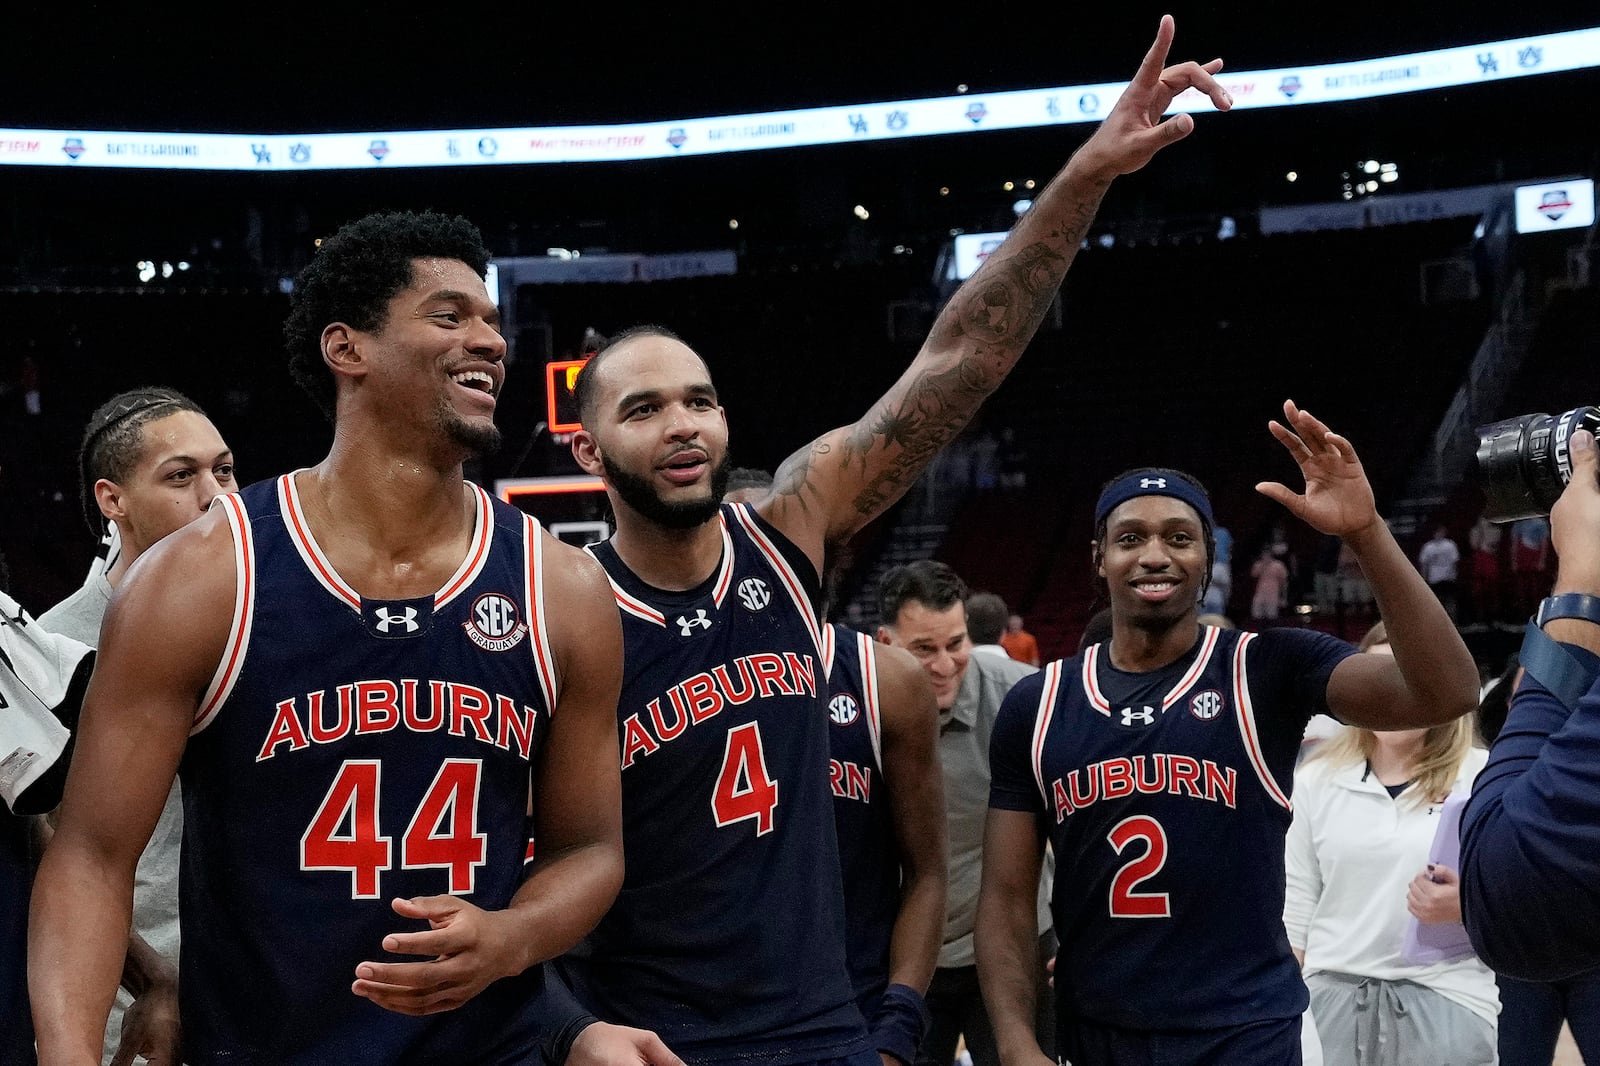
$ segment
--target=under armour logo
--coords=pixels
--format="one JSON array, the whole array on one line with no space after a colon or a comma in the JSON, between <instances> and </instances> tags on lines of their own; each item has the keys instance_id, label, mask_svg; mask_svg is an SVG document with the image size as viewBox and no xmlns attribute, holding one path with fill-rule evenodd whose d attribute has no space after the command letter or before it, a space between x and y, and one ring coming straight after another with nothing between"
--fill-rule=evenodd
<instances>
[{"instance_id":1,"label":"under armour logo","mask_svg":"<svg viewBox=\"0 0 1600 1066\"><path fill-rule=\"evenodd\" d=\"M1155 713L1154 708L1147 706L1137 711L1129 706L1121 709L1122 720L1120 724L1131 727L1136 724L1147 726L1153 724Z\"/></svg>"},{"instance_id":2,"label":"under armour logo","mask_svg":"<svg viewBox=\"0 0 1600 1066\"><path fill-rule=\"evenodd\" d=\"M1140 489L1158 488L1163 489L1167 487L1167 480L1163 477L1157 477L1153 478L1140 478Z\"/></svg>"},{"instance_id":3,"label":"under armour logo","mask_svg":"<svg viewBox=\"0 0 1600 1066\"><path fill-rule=\"evenodd\" d=\"M392 612L388 607L380 607L373 610L378 620L374 626L378 631L387 634L393 625L401 624L405 626L404 632L409 633L417 631L420 627L415 620L418 614L416 607L407 607L401 612Z\"/></svg>"},{"instance_id":4,"label":"under armour logo","mask_svg":"<svg viewBox=\"0 0 1600 1066\"><path fill-rule=\"evenodd\" d=\"M737 589L737 596L746 608L752 612L761 610L769 605L771 598L770 591L766 583L762 579L751 577L741 582Z\"/></svg>"},{"instance_id":5,"label":"under armour logo","mask_svg":"<svg viewBox=\"0 0 1600 1066\"><path fill-rule=\"evenodd\" d=\"M706 610L702 608L696 610L696 616L692 618L681 615L677 617L676 622L680 627L681 635L686 637L692 635L696 628L703 628L708 629L712 626L712 622L707 616Z\"/></svg>"}]
</instances>

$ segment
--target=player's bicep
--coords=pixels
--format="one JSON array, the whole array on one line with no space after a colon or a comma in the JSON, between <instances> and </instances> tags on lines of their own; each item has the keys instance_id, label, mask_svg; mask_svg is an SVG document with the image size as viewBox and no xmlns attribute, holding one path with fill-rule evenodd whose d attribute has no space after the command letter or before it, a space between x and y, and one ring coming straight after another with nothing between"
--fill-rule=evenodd
<instances>
[{"instance_id":1,"label":"player's bicep","mask_svg":"<svg viewBox=\"0 0 1600 1066\"><path fill-rule=\"evenodd\" d=\"M205 523L210 528L179 531L141 557L113 596L103 624L94 673L86 693L59 821L59 837L85 843L109 858L132 866L158 819L176 773L202 695L214 675L227 642L233 613L234 585L231 539L226 524Z\"/></svg>"},{"instance_id":2,"label":"player's bicep","mask_svg":"<svg viewBox=\"0 0 1600 1066\"><path fill-rule=\"evenodd\" d=\"M597 562L580 552L547 567L547 593L552 622L551 637L558 671L559 693L541 753L534 806L541 855L569 848L597 844L621 848L621 794L617 718L622 669L622 633L614 597Z\"/></svg>"}]
</instances>

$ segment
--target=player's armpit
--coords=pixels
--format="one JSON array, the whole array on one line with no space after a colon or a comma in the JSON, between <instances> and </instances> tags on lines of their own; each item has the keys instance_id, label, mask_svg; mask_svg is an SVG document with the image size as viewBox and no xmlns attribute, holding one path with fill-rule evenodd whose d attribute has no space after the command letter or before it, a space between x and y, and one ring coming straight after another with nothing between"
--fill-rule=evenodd
<instances>
[{"instance_id":1,"label":"player's armpit","mask_svg":"<svg viewBox=\"0 0 1600 1066\"><path fill-rule=\"evenodd\" d=\"M939 708L926 673L910 654L899 648L881 643L874 645L882 726L883 779L887 788L902 870L901 901L891 939L889 981L925 993L935 968L943 934L948 871L945 808L937 745Z\"/></svg>"}]
</instances>

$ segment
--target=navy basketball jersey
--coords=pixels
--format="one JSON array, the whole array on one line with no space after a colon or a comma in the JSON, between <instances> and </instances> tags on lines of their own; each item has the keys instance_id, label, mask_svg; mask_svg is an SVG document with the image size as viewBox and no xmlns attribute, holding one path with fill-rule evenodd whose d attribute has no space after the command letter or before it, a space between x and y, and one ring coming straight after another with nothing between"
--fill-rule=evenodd
<instances>
[{"instance_id":1,"label":"navy basketball jersey","mask_svg":"<svg viewBox=\"0 0 1600 1066\"><path fill-rule=\"evenodd\" d=\"M865 1026L852 1000L844 955L843 898L829 784L829 726L814 567L797 547L744 506L728 504L719 513L723 556L703 585L680 593L648 587L627 568L608 541L590 547L612 579L622 616L625 649L620 721L626 875L618 900L594 932L566 961L575 989L600 1018L656 1030L672 1050L692 1063L734 1061L776 1064L849 1055L865 1046Z\"/></svg>"},{"instance_id":2,"label":"navy basketball jersey","mask_svg":"<svg viewBox=\"0 0 1600 1066\"><path fill-rule=\"evenodd\" d=\"M292 474L219 499L235 539L236 597L230 639L198 712L181 768L186 815L180 886L182 934L180 975L187 1062L287 1064L517 1061L539 1036L531 1001L544 982L540 967L494 984L459 1009L419 1018L390 1012L350 992L356 966L363 961L425 961L382 951L383 936L425 927L392 912L392 899L450 893L488 910L507 907L523 876L532 772L557 695L544 618L541 533L535 520L471 486L478 508L471 546L459 570L434 595L398 602L365 600L336 573L308 529Z\"/></svg>"},{"instance_id":3,"label":"navy basketball jersey","mask_svg":"<svg viewBox=\"0 0 1600 1066\"><path fill-rule=\"evenodd\" d=\"M1039 813L1057 858L1052 911L1061 946L1054 977L1060 1016L1137 1029L1202 1029L1297 1016L1308 1000L1283 928L1284 855L1295 754L1308 717L1325 706L1323 694L1334 665L1354 648L1317 632L1284 629L1255 634L1202 626L1195 648L1170 666L1149 673L1126 673L1111 666L1105 645L1094 645L1075 658L1054 663L1016 685L1003 703L991 745L993 807Z\"/></svg>"},{"instance_id":4,"label":"navy basketball jersey","mask_svg":"<svg viewBox=\"0 0 1600 1066\"><path fill-rule=\"evenodd\" d=\"M888 982L891 937L900 902L901 872L889 798L882 779L882 727L877 678L875 642L869 636L832 624L824 626L824 660L832 663L828 673L830 737L830 780L845 895L847 961L858 1005L870 1016Z\"/></svg>"}]
</instances>

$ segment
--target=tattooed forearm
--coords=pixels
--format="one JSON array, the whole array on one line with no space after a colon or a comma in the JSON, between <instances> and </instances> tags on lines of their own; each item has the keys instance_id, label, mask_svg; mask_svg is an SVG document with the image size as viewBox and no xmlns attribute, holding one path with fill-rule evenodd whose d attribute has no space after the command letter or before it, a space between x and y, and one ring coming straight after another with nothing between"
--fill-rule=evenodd
<instances>
[{"instance_id":1,"label":"tattooed forearm","mask_svg":"<svg viewBox=\"0 0 1600 1066\"><path fill-rule=\"evenodd\" d=\"M1064 172L1045 189L1002 246L945 306L910 372L844 435L820 439L811 449L793 456L779 473L775 491L796 496L815 494L817 507L830 515L834 534L855 530L905 493L940 450L959 433L1019 359L1047 313L1098 209L1109 182ZM814 472L812 462L827 452L817 446L830 438L839 446ZM849 512L840 510L849 498Z\"/></svg>"}]
</instances>

